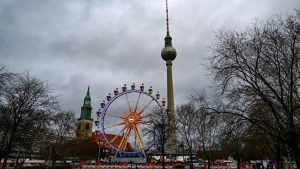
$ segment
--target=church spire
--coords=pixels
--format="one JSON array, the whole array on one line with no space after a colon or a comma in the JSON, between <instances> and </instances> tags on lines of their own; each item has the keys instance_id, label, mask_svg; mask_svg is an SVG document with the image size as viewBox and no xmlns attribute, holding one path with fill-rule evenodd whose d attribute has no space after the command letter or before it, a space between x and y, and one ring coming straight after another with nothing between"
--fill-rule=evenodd
<instances>
[{"instance_id":1,"label":"church spire","mask_svg":"<svg viewBox=\"0 0 300 169\"><path fill-rule=\"evenodd\" d=\"M81 108L81 114L80 119L91 119L91 113L92 109L91 104L90 89L89 85L87 91L85 98L84 99L83 106Z\"/></svg>"},{"instance_id":2,"label":"church spire","mask_svg":"<svg viewBox=\"0 0 300 169\"><path fill-rule=\"evenodd\" d=\"M86 99L91 100L90 95L90 87L88 85L88 88L85 98L86 101Z\"/></svg>"}]
</instances>

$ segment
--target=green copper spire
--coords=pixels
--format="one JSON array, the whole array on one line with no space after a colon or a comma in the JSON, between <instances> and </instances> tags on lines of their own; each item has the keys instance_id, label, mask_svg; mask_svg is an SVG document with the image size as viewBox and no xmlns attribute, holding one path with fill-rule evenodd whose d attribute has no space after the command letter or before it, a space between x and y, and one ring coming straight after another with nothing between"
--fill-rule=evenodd
<instances>
[{"instance_id":1,"label":"green copper spire","mask_svg":"<svg viewBox=\"0 0 300 169\"><path fill-rule=\"evenodd\" d=\"M92 112L91 102L90 91L90 87L88 87L88 89L86 95L84 99L83 106L81 108L81 114L80 119L91 119L91 110Z\"/></svg>"},{"instance_id":2,"label":"green copper spire","mask_svg":"<svg viewBox=\"0 0 300 169\"><path fill-rule=\"evenodd\" d=\"M89 105L89 107L91 103L90 92L90 88L88 85L88 89L86 95L84 99L84 105Z\"/></svg>"}]
</instances>

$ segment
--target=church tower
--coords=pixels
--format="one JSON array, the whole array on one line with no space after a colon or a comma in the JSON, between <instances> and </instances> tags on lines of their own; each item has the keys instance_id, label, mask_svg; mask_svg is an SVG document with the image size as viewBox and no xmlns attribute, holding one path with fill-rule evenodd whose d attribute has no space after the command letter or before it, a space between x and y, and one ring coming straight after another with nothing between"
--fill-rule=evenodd
<instances>
[{"instance_id":1,"label":"church tower","mask_svg":"<svg viewBox=\"0 0 300 169\"><path fill-rule=\"evenodd\" d=\"M84 99L83 105L81 108L81 114L79 119L78 120L77 125L77 129L76 134L78 139L88 139L92 137L92 134L93 120L91 117L92 108L91 105L90 88L89 86L86 95Z\"/></svg>"}]
</instances>

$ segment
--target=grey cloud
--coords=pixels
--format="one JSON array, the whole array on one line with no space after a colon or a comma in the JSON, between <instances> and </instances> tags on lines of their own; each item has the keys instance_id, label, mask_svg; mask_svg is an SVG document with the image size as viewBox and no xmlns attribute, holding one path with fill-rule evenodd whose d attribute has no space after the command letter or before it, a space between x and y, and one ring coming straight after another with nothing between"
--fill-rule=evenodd
<instances>
[{"instance_id":1,"label":"grey cloud","mask_svg":"<svg viewBox=\"0 0 300 169\"><path fill-rule=\"evenodd\" d=\"M8 66L11 70L19 72L29 71L33 75L49 82L53 89L60 97L62 108L75 111L79 114L83 99L88 85L90 84L93 107L93 111L97 110L102 99L116 87L120 87L125 83L130 84L134 82L138 84L152 85L154 89L161 91L162 97L166 97L166 70L165 63L159 55L164 44L165 28L165 2L161 0L99 0L89 0L85 1L75 0L56 1L46 0L42 1L38 0L17 1L9 0L1 0L0 5L0 63ZM277 13L282 14L292 14L294 8L299 8L298 0L283 1L279 0L268 1L254 0L231 0L227 1L219 0L191 0L187 1L173 0L169 2L170 28L173 44L179 54L173 64L173 72L175 99L175 104L182 104L193 91L210 85L208 71L204 68L208 63L206 59L210 54L208 46L213 44L214 38L214 31L224 28L243 30L254 22L256 18L261 19L270 17Z\"/></svg>"}]
</instances>

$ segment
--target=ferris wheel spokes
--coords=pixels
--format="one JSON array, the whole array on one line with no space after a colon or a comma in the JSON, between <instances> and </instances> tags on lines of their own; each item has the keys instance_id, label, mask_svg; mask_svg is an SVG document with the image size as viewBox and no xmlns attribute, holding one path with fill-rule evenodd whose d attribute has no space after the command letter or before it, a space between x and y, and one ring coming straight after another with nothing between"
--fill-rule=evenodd
<instances>
[{"instance_id":1,"label":"ferris wheel spokes","mask_svg":"<svg viewBox=\"0 0 300 169\"><path fill-rule=\"evenodd\" d=\"M119 118L124 119L126 119L126 117L121 116L113 114L113 113L106 112L107 115Z\"/></svg>"},{"instance_id":2,"label":"ferris wheel spokes","mask_svg":"<svg viewBox=\"0 0 300 169\"><path fill-rule=\"evenodd\" d=\"M121 135L123 135L121 134L125 131L123 130L122 130L111 139L110 143L112 143Z\"/></svg>"},{"instance_id":3,"label":"ferris wheel spokes","mask_svg":"<svg viewBox=\"0 0 300 169\"><path fill-rule=\"evenodd\" d=\"M147 105L142 108L142 110L137 114L140 115L141 115L148 106L152 103L154 99L153 99L149 101Z\"/></svg>"},{"instance_id":4,"label":"ferris wheel spokes","mask_svg":"<svg viewBox=\"0 0 300 169\"><path fill-rule=\"evenodd\" d=\"M113 127L120 126L125 124L125 122L122 122L115 124L105 127L104 128L104 129L108 129Z\"/></svg>"},{"instance_id":5,"label":"ferris wheel spokes","mask_svg":"<svg viewBox=\"0 0 300 169\"><path fill-rule=\"evenodd\" d=\"M138 111L137 110L137 109L139 102L141 94L141 92L139 92L138 98L136 103L134 112Z\"/></svg>"},{"instance_id":6,"label":"ferris wheel spokes","mask_svg":"<svg viewBox=\"0 0 300 169\"><path fill-rule=\"evenodd\" d=\"M129 112L131 112L131 108L128 97L127 93L124 95L126 95L127 105L128 103Z\"/></svg>"},{"instance_id":7,"label":"ferris wheel spokes","mask_svg":"<svg viewBox=\"0 0 300 169\"><path fill-rule=\"evenodd\" d=\"M148 114L140 117L143 118L141 119L149 117L151 115ZM142 122L140 123L144 124L146 123Z\"/></svg>"}]
</instances>

